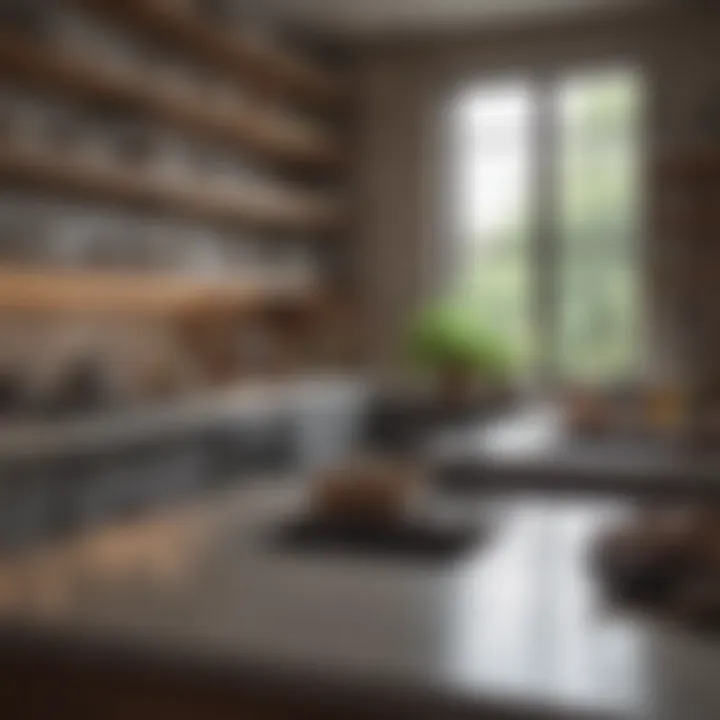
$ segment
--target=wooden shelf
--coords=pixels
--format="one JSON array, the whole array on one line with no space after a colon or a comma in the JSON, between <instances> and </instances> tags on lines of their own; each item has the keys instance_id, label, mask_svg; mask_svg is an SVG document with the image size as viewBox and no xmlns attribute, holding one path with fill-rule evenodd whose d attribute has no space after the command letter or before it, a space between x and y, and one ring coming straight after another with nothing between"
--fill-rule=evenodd
<instances>
[{"instance_id":1,"label":"wooden shelf","mask_svg":"<svg viewBox=\"0 0 720 720\"><path fill-rule=\"evenodd\" d=\"M260 38L247 36L240 37L213 26L175 0L75 0L82 6L102 13L140 32L178 48L246 83L251 83L258 87L280 91L298 99L331 106L339 104L343 94L339 85L331 75L305 58L292 56Z\"/></svg>"},{"instance_id":2,"label":"wooden shelf","mask_svg":"<svg viewBox=\"0 0 720 720\"><path fill-rule=\"evenodd\" d=\"M267 188L256 185L245 187L219 185L211 189L206 182L200 191L194 185L159 179L147 171L111 169L82 163L72 157L19 148L6 144L0 146L0 181L16 185L78 197L118 203L167 212L174 215L206 220L216 224L252 227L270 230L328 230L338 226L342 214L337 202L318 193Z\"/></svg>"},{"instance_id":3,"label":"wooden shelf","mask_svg":"<svg viewBox=\"0 0 720 720\"><path fill-rule=\"evenodd\" d=\"M310 122L304 122L248 104L234 107L220 101L199 101L175 89L159 87L144 76L103 68L89 58L63 51L57 48L39 46L16 34L0 31L0 74L12 81L22 81L52 92L58 92L84 101L142 113L161 122L246 152L276 161L320 165L337 165L342 159L339 145L329 132Z\"/></svg>"},{"instance_id":4,"label":"wooden shelf","mask_svg":"<svg viewBox=\"0 0 720 720\"><path fill-rule=\"evenodd\" d=\"M38 269L0 264L0 312L33 311L56 313L108 313L171 316L198 310L206 311L215 308L238 312L248 311L277 303L284 303L293 306L304 306L317 300L315 295L310 289L273 287L257 283L253 285L246 279L216 278L195 278L187 276L85 269Z\"/></svg>"}]
</instances>

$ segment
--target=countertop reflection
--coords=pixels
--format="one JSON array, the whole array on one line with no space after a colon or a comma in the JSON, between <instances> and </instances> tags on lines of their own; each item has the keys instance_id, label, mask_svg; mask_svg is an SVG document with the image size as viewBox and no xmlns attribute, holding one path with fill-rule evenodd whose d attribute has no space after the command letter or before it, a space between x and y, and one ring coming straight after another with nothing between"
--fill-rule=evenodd
<instances>
[{"instance_id":1,"label":"countertop reflection","mask_svg":"<svg viewBox=\"0 0 720 720\"><path fill-rule=\"evenodd\" d=\"M322 676L369 687L394 685L419 692L432 688L482 709L484 702L563 710L571 717L620 717L707 720L720 716L720 644L606 608L589 571L586 555L597 531L633 510L624 502L522 496L478 498L453 507L453 500L437 499L451 512L490 526L489 538L458 563L441 566L392 559L296 554L284 551L271 542L272 530L281 520L302 510L305 488L299 481L265 480L218 494L196 505L169 510L152 518L94 532L56 546L5 558L0 566L0 610L4 627L117 645L187 658L211 657L229 670L254 658L285 671L314 667Z\"/></svg>"}]
</instances>

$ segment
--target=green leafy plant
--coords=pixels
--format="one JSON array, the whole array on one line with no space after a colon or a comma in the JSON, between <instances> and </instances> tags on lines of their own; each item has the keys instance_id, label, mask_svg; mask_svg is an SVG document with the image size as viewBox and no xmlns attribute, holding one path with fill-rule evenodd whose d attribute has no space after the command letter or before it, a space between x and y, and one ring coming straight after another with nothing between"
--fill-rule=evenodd
<instances>
[{"instance_id":1,"label":"green leafy plant","mask_svg":"<svg viewBox=\"0 0 720 720\"><path fill-rule=\"evenodd\" d=\"M430 307L420 312L410 327L407 337L407 354L412 362L425 370L462 372L469 375L480 376L488 380L500 380L506 376L511 365L509 350L499 338L482 325L476 316L446 303Z\"/></svg>"}]
</instances>

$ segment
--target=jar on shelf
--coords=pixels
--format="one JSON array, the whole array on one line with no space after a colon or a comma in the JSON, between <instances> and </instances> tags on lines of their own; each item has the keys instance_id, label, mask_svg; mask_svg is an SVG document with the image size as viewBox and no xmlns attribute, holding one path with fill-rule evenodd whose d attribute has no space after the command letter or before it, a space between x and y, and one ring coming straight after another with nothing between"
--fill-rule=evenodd
<instances>
[{"instance_id":1,"label":"jar on shelf","mask_svg":"<svg viewBox=\"0 0 720 720\"><path fill-rule=\"evenodd\" d=\"M155 55L147 64L146 75L164 96L169 96L191 102L197 101L198 85L195 76L195 69L164 55Z\"/></svg>"},{"instance_id":2,"label":"jar on shelf","mask_svg":"<svg viewBox=\"0 0 720 720\"><path fill-rule=\"evenodd\" d=\"M174 134L160 130L152 134L151 144L152 148L148 165L151 172L160 179L179 183L190 180L195 172L192 159L189 155L187 143Z\"/></svg>"},{"instance_id":3,"label":"jar on shelf","mask_svg":"<svg viewBox=\"0 0 720 720\"><path fill-rule=\"evenodd\" d=\"M89 115L84 119L81 137L78 149L78 154L82 162L105 168L116 168L118 160L116 118L100 113Z\"/></svg>"},{"instance_id":4,"label":"jar on shelf","mask_svg":"<svg viewBox=\"0 0 720 720\"><path fill-rule=\"evenodd\" d=\"M54 35L58 19L58 15L51 3L47 3L40 0L6 0L0 4L0 26L15 34L35 40L49 41Z\"/></svg>"},{"instance_id":5,"label":"jar on shelf","mask_svg":"<svg viewBox=\"0 0 720 720\"><path fill-rule=\"evenodd\" d=\"M10 89L0 85L0 141L4 143L8 143L12 142L16 119L16 106L18 102L17 94Z\"/></svg>"},{"instance_id":6,"label":"jar on shelf","mask_svg":"<svg viewBox=\"0 0 720 720\"><path fill-rule=\"evenodd\" d=\"M115 158L119 164L133 170L146 171L152 167L153 162L157 156L157 149L151 132L143 125L134 121L130 121L117 124L114 129L112 144Z\"/></svg>"},{"instance_id":7,"label":"jar on shelf","mask_svg":"<svg viewBox=\"0 0 720 720\"><path fill-rule=\"evenodd\" d=\"M90 139L89 126L87 122L78 111L71 107L59 105L47 106L47 122L46 137L48 149L65 157L73 157L80 153L84 153Z\"/></svg>"},{"instance_id":8,"label":"jar on shelf","mask_svg":"<svg viewBox=\"0 0 720 720\"><path fill-rule=\"evenodd\" d=\"M51 118L42 102L23 101L15 106L12 114L10 136L9 140L14 146L24 150L34 152L48 150L50 145L50 130Z\"/></svg>"},{"instance_id":9,"label":"jar on shelf","mask_svg":"<svg viewBox=\"0 0 720 720\"><path fill-rule=\"evenodd\" d=\"M85 218L71 217L55 220L46 240L47 244L46 251L48 258L54 266L67 267L79 267L85 265L95 237L96 229L95 223Z\"/></svg>"},{"instance_id":10,"label":"jar on shelf","mask_svg":"<svg viewBox=\"0 0 720 720\"><path fill-rule=\"evenodd\" d=\"M63 50L67 50L99 68L112 73L122 73L141 74L144 68L142 48L131 40L111 30L105 25L93 21L82 13L70 12L67 8L63 8L53 35L54 42Z\"/></svg>"}]
</instances>

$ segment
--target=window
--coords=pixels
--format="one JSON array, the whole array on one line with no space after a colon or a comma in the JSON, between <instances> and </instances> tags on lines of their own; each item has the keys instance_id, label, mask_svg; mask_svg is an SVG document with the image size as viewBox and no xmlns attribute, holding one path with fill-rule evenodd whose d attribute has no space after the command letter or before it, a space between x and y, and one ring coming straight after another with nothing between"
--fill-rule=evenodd
<instances>
[{"instance_id":1,"label":"window","mask_svg":"<svg viewBox=\"0 0 720 720\"><path fill-rule=\"evenodd\" d=\"M513 81L478 84L466 89L452 106L453 170L451 217L456 253L450 293L457 305L504 338L520 374L544 371L561 378L606 381L627 379L637 373L642 356L642 312L639 249L642 84L637 74L625 69L561 77L552 82Z\"/></svg>"}]
</instances>

